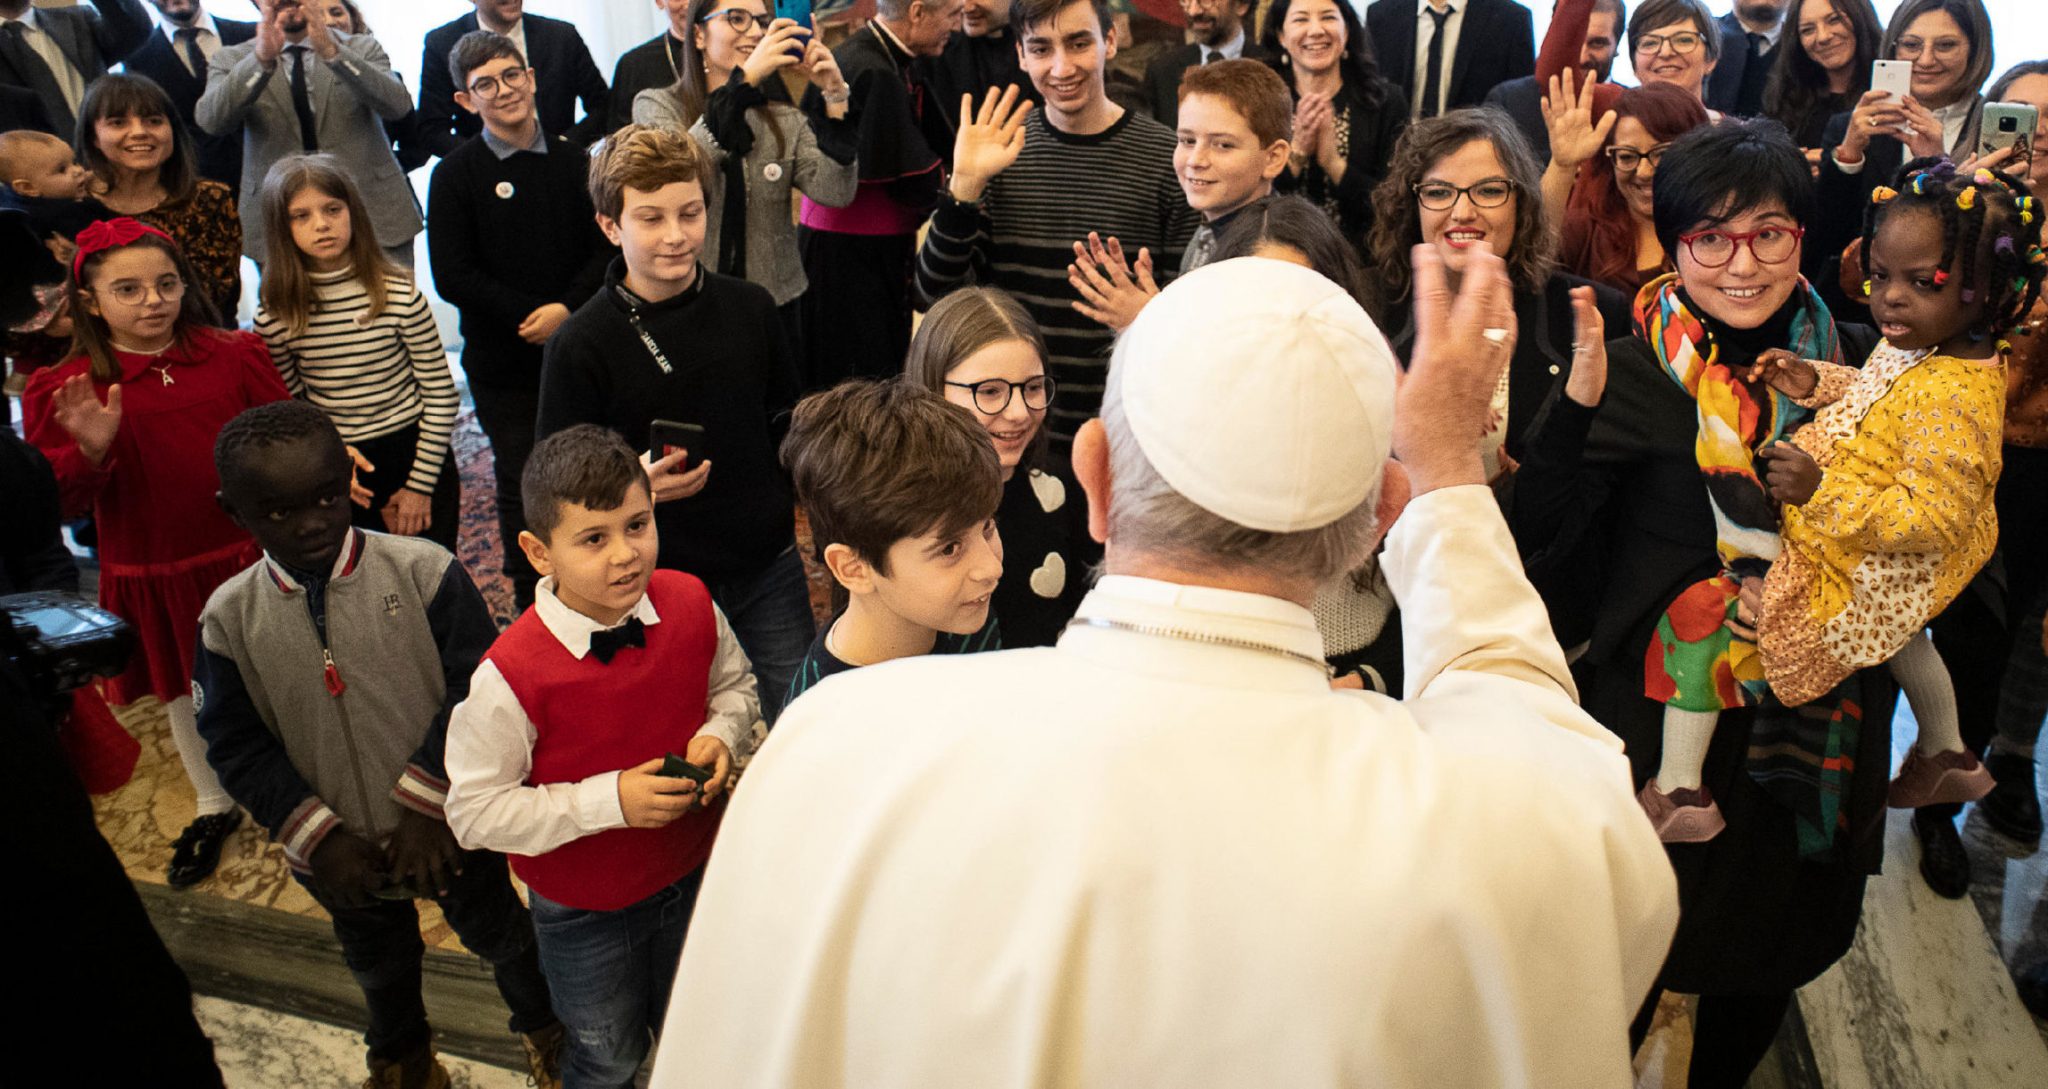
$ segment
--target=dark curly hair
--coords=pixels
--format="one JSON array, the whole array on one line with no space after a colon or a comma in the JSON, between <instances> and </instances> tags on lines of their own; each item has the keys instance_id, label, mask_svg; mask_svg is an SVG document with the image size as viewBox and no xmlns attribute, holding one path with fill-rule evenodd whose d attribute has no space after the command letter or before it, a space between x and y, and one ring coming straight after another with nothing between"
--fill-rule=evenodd
<instances>
[{"instance_id":1,"label":"dark curly hair","mask_svg":"<svg viewBox=\"0 0 2048 1089\"><path fill-rule=\"evenodd\" d=\"M256 406L245 410L226 423L217 435L213 456L217 474L224 487L239 476L243 467L263 450L309 440L331 444L334 456L345 458L344 442L336 426L324 411L308 402L288 399Z\"/></svg>"},{"instance_id":2,"label":"dark curly hair","mask_svg":"<svg viewBox=\"0 0 2048 1089\"><path fill-rule=\"evenodd\" d=\"M2040 295L2048 257L2042 250L2041 206L2021 180L2011 174L1981 169L1965 176L1946 156L1915 159L1902 170L1899 190L1879 187L1865 213L1863 252L1868 255L1877 232L1885 221L1902 210L1925 211L1938 217L1943 226L1943 266L1954 265L1961 257L1961 298L1965 305L1981 304L1980 319L1971 326L1973 335L2004 336L2021 323Z\"/></svg>"},{"instance_id":3,"label":"dark curly hair","mask_svg":"<svg viewBox=\"0 0 2048 1089\"><path fill-rule=\"evenodd\" d=\"M1346 30L1346 43L1339 65L1345 89L1355 95L1365 109L1378 109L1384 102L1386 86L1380 78L1370 39L1358 14L1347 0L1339 0L1335 7ZM1282 28L1294 0L1274 0L1263 16L1259 45L1267 52L1269 65L1281 74L1292 91L1293 87L1291 58L1280 42ZM1395 107L1405 109L1405 104L1396 103Z\"/></svg>"},{"instance_id":4,"label":"dark curly hair","mask_svg":"<svg viewBox=\"0 0 2048 1089\"><path fill-rule=\"evenodd\" d=\"M1367 239L1368 266L1376 270L1368 285L1373 317L1385 323L1389 311L1405 302L1411 289L1410 249L1423 241L1419 205L1413 190L1433 166L1473 142L1484 141L1491 146L1516 194L1515 234L1508 252L1502 255L1516 292L1539 292L1553 271L1557 248L1556 232L1544 212L1540 189L1542 169L1530 147L1508 116L1494 108L1460 109L1407 127L1393 150L1386 176L1373 191L1374 225Z\"/></svg>"}]
</instances>

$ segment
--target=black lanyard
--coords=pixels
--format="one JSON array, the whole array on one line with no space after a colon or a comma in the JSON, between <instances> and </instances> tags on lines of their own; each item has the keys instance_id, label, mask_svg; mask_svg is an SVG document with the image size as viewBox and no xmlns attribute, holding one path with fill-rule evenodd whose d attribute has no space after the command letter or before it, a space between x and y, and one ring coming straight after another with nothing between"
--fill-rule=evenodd
<instances>
[{"instance_id":1,"label":"black lanyard","mask_svg":"<svg viewBox=\"0 0 2048 1089\"><path fill-rule=\"evenodd\" d=\"M615 296L624 307L626 319L655 363L665 375L672 375L674 370L665 354L643 324L638 313L638 299L620 284L615 289Z\"/></svg>"}]
</instances>

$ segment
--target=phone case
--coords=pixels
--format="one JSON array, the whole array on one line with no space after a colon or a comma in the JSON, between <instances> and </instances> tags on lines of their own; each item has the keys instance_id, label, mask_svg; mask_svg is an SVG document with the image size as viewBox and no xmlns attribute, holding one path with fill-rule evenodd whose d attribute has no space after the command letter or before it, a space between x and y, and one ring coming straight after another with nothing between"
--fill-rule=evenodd
<instances>
[{"instance_id":1,"label":"phone case","mask_svg":"<svg viewBox=\"0 0 2048 1089\"><path fill-rule=\"evenodd\" d=\"M690 763L679 756L671 753L665 755L664 763L658 774L666 777L687 778L699 784L707 783L712 776L712 771Z\"/></svg>"}]
</instances>

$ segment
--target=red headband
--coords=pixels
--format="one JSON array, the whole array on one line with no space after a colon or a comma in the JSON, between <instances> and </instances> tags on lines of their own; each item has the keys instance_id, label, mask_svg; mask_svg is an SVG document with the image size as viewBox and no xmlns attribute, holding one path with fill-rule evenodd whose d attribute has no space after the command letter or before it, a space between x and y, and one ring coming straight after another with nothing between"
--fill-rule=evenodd
<instances>
[{"instance_id":1,"label":"red headband","mask_svg":"<svg viewBox=\"0 0 2048 1089\"><path fill-rule=\"evenodd\" d=\"M176 243L166 234L157 228L128 217L119 217L114 219L95 221L79 232L76 239L76 249L71 270L74 280L78 278L83 261L92 254L132 244L146 235L153 235L176 247Z\"/></svg>"}]
</instances>

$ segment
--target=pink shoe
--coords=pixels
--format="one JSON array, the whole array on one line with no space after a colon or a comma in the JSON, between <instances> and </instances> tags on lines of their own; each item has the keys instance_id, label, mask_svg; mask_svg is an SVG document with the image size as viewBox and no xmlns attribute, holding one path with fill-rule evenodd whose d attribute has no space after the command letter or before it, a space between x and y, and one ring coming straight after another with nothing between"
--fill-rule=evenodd
<instances>
[{"instance_id":1,"label":"pink shoe","mask_svg":"<svg viewBox=\"0 0 2048 1089\"><path fill-rule=\"evenodd\" d=\"M1660 790L1657 782L1653 777L1638 795L1638 801L1648 816L1661 841L1668 843L1699 843L1709 841L1725 829L1726 823L1718 806L1704 785L1696 789L1678 789L1667 794Z\"/></svg>"},{"instance_id":2,"label":"pink shoe","mask_svg":"<svg viewBox=\"0 0 2048 1089\"><path fill-rule=\"evenodd\" d=\"M1891 808L1914 809L1935 804L1971 802L1984 797L1996 783L1975 754L1968 751L1944 751L1930 756L1925 754L1915 744L1903 761L1898 775L1890 784L1887 801Z\"/></svg>"}]
</instances>

